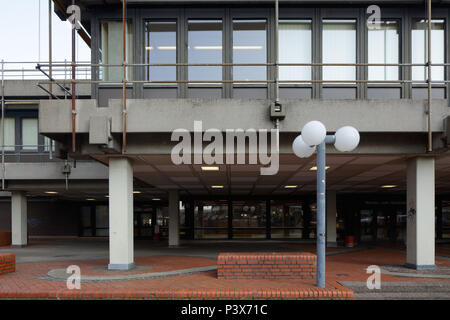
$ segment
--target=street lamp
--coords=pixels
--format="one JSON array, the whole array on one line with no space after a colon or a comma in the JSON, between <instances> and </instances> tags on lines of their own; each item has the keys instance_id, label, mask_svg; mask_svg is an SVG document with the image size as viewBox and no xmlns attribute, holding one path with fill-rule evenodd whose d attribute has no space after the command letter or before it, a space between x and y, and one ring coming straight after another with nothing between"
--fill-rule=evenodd
<instances>
[{"instance_id":1,"label":"street lamp","mask_svg":"<svg viewBox=\"0 0 450 320\"><path fill-rule=\"evenodd\" d=\"M326 177L326 144L334 144L335 148L342 152L348 152L352 151L358 146L360 139L359 132L353 127L349 126L345 126L337 130L334 135L326 135L326 127L319 121L309 121L303 128L300 135L295 138L292 146L294 154L301 158L305 158L310 157L317 149L317 222L316 226L317 244L317 287L325 287L325 234L326 230L325 223L326 218L325 209Z\"/></svg>"}]
</instances>

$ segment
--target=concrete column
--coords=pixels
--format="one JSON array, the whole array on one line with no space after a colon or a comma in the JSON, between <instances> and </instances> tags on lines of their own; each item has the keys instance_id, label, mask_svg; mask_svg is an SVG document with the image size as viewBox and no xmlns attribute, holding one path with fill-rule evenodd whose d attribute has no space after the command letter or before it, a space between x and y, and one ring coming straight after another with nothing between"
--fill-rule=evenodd
<instances>
[{"instance_id":1,"label":"concrete column","mask_svg":"<svg viewBox=\"0 0 450 320\"><path fill-rule=\"evenodd\" d=\"M336 204L336 191L327 191L326 198L326 235L327 247L337 247L337 234L336 217L337 213Z\"/></svg>"},{"instance_id":2,"label":"concrete column","mask_svg":"<svg viewBox=\"0 0 450 320\"><path fill-rule=\"evenodd\" d=\"M131 162L128 158L109 158L109 246L110 262L108 266L109 270L128 270L134 268L133 217L133 170Z\"/></svg>"},{"instance_id":3,"label":"concrete column","mask_svg":"<svg viewBox=\"0 0 450 320\"><path fill-rule=\"evenodd\" d=\"M431 157L419 157L408 160L407 168L407 252L406 265L418 269L426 269L435 267L435 160Z\"/></svg>"},{"instance_id":4,"label":"concrete column","mask_svg":"<svg viewBox=\"0 0 450 320\"><path fill-rule=\"evenodd\" d=\"M179 246L179 194L177 190L170 190L169 193L169 247L175 247Z\"/></svg>"},{"instance_id":5,"label":"concrete column","mask_svg":"<svg viewBox=\"0 0 450 320\"><path fill-rule=\"evenodd\" d=\"M25 192L21 191L13 191L11 197L11 204L12 220L11 218L12 226L12 247L23 247L27 245L27 200Z\"/></svg>"}]
</instances>

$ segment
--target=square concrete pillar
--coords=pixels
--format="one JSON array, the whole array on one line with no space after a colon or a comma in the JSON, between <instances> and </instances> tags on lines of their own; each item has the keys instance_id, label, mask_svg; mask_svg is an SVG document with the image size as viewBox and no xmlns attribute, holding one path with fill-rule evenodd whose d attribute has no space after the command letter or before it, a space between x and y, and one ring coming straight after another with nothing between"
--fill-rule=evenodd
<instances>
[{"instance_id":1,"label":"square concrete pillar","mask_svg":"<svg viewBox=\"0 0 450 320\"><path fill-rule=\"evenodd\" d=\"M109 250L110 262L107 269L114 270L128 270L134 268L133 210L133 170L131 162L128 158L109 158Z\"/></svg>"},{"instance_id":2,"label":"square concrete pillar","mask_svg":"<svg viewBox=\"0 0 450 320\"><path fill-rule=\"evenodd\" d=\"M27 200L25 192L21 191L13 191L11 197L11 211L12 215L11 220L12 226L12 241L11 243L12 247L23 247L27 245Z\"/></svg>"},{"instance_id":3,"label":"square concrete pillar","mask_svg":"<svg viewBox=\"0 0 450 320\"><path fill-rule=\"evenodd\" d=\"M169 193L169 247L175 247L179 246L179 194L177 190L170 190Z\"/></svg>"},{"instance_id":4,"label":"square concrete pillar","mask_svg":"<svg viewBox=\"0 0 450 320\"><path fill-rule=\"evenodd\" d=\"M407 252L406 265L417 269L427 269L435 267L435 160L431 157L417 157L408 160L407 169Z\"/></svg>"},{"instance_id":5,"label":"square concrete pillar","mask_svg":"<svg viewBox=\"0 0 450 320\"><path fill-rule=\"evenodd\" d=\"M336 218L337 214L336 199L336 191L327 191L326 196L326 243L327 247L337 247L337 229Z\"/></svg>"}]
</instances>

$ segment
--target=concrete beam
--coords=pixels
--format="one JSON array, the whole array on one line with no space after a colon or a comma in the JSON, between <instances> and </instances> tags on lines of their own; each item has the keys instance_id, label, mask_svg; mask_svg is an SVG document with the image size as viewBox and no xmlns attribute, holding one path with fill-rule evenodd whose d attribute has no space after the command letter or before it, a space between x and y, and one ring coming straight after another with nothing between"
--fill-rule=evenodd
<instances>
[{"instance_id":1,"label":"concrete beam","mask_svg":"<svg viewBox=\"0 0 450 320\"><path fill-rule=\"evenodd\" d=\"M192 131L194 120L203 120L203 129L214 128L221 130L239 128L269 129L273 128L273 124L269 117L269 110L270 100L246 99L129 99L127 103L127 133L154 133L171 132L176 129L184 128ZM424 115L424 100L416 100L395 99L387 100L308 100L293 99L280 101L286 109L287 118L281 122L281 133L299 132L300 128L310 120L319 120L323 122L329 131L333 132L345 125L353 125L362 133L398 133L427 132L426 119ZM89 133L89 121L92 116L105 116L111 119L111 133L122 133L122 101L118 99L111 99L108 108L97 108L97 100L77 100L77 124L76 129L77 133ZM39 110L40 133L44 134L71 133L71 101L51 101L41 100ZM446 100L433 100L433 114L431 126L433 132L444 132L444 120L450 113ZM403 121L397 121L403 118L406 113L409 117Z\"/></svg>"},{"instance_id":2,"label":"concrete beam","mask_svg":"<svg viewBox=\"0 0 450 320\"><path fill-rule=\"evenodd\" d=\"M111 158L109 161L109 221L110 231L109 240L109 250L110 262L107 269L114 270L128 270L134 268L134 240L133 233L134 229L133 220L133 171L131 161L127 158Z\"/></svg>"},{"instance_id":3,"label":"concrete beam","mask_svg":"<svg viewBox=\"0 0 450 320\"><path fill-rule=\"evenodd\" d=\"M416 157L408 160L407 169L407 249L406 265L417 269L427 269L435 267L435 159L431 157Z\"/></svg>"},{"instance_id":4,"label":"concrete beam","mask_svg":"<svg viewBox=\"0 0 450 320\"><path fill-rule=\"evenodd\" d=\"M12 225L12 247L23 247L27 245L27 200L26 195L24 191L13 191L11 199L11 211L12 217L11 221Z\"/></svg>"}]
</instances>

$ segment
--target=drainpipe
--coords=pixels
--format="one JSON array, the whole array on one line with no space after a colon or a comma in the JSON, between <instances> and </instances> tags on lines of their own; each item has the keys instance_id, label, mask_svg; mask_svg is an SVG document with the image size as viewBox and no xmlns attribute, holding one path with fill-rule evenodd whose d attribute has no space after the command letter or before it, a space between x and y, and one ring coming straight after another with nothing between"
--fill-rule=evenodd
<instances>
[{"instance_id":1,"label":"drainpipe","mask_svg":"<svg viewBox=\"0 0 450 320\"><path fill-rule=\"evenodd\" d=\"M52 79L52 31L52 0L49 0L48 3L49 4L48 9L48 16L49 34L49 71L50 79ZM52 87L53 89L52 81L50 81L49 88L50 94L49 99L52 100L52 94L53 92Z\"/></svg>"}]
</instances>

